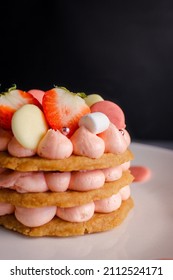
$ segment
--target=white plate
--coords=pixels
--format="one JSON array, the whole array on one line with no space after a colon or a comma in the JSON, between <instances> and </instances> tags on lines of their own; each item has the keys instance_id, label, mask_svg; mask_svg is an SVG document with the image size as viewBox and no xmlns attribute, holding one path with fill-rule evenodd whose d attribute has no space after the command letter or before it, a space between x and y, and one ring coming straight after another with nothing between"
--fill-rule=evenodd
<instances>
[{"instance_id":1,"label":"white plate","mask_svg":"<svg viewBox=\"0 0 173 280\"><path fill-rule=\"evenodd\" d=\"M173 258L173 244L172 240L173 234L173 170L173 151L146 145L133 143L131 148L135 155L135 159L132 164L148 166L152 171L152 176L151 180L145 183L133 183L131 187L135 205L122 225L108 232L83 236L66 238L29 238L13 232L0 228L0 259L32 259L92 259L124 259L128 260L132 259L154 259Z\"/></svg>"}]
</instances>

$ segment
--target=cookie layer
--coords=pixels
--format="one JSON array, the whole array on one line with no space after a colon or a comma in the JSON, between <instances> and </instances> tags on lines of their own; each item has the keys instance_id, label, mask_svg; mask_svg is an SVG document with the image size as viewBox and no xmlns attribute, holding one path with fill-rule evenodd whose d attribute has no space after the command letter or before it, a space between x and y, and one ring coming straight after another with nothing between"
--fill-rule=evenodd
<instances>
[{"instance_id":1,"label":"cookie layer","mask_svg":"<svg viewBox=\"0 0 173 280\"><path fill-rule=\"evenodd\" d=\"M0 189L0 202L4 202L9 203L16 206L25 207L31 207L29 208L36 207L53 206L55 205L61 207L71 207L88 203L92 201L105 198L117 193L121 188L125 186L130 184L133 180L133 176L131 175L129 171L125 171L120 179L112 182L105 183L103 187L94 190L82 192L74 191L67 190L66 192L61 192L57 193L53 192L35 193L18 193L15 191L7 189Z\"/></svg>"},{"instance_id":2,"label":"cookie layer","mask_svg":"<svg viewBox=\"0 0 173 280\"><path fill-rule=\"evenodd\" d=\"M19 158L10 156L7 152L0 152L0 167L4 168L8 168L13 170L24 171L22 172L29 171L68 171L87 170L91 170L112 167L119 165L125 162L133 160L133 153L128 149L122 154L118 154L106 153L98 159L92 159L87 157L81 156L77 156L73 155L68 158L59 160L53 160L41 158L37 156L24 158Z\"/></svg>"},{"instance_id":3,"label":"cookie layer","mask_svg":"<svg viewBox=\"0 0 173 280\"><path fill-rule=\"evenodd\" d=\"M92 233L106 231L111 229L121 224L134 204L132 198L127 199L129 200L124 201L119 209L108 214L95 213L93 217L89 221L81 223L73 223L64 221L56 217L51 221L43 226L32 228L27 227L18 222L14 216L15 215L6 215L0 217L0 225L1 225L10 230L16 231L22 234L35 237L48 236L68 236L83 235L88 233Z\"/></svg>"}]
</instances>

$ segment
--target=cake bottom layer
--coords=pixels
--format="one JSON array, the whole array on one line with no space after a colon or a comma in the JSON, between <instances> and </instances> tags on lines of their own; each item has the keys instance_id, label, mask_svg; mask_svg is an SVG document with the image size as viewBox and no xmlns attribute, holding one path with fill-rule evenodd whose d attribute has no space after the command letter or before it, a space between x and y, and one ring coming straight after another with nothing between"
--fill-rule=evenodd
<instances>
[{"instance_id":1,"label":"cake bottom layer","mask_svg":"<svg viewBox=\"0 0 173 280\"><path fill-rule=\"evenodd\" d=\"M0 225L10 230L12 230L28 236L36 237L47 236L55 236L59 237L66 236L85 235L84 234L100 232L109 230L121 224L126 217L131 208L133 208L134 204L131 196L128 200L124 201L119 209L108 214L96 213L94 215L89 221L80 223L73 223L61 220L60 218L56 217L48 223L42 226L31 228L23 225L17 220L13 214L9 215L5 215L0 217Z\"/></svg>"}]
</instances>

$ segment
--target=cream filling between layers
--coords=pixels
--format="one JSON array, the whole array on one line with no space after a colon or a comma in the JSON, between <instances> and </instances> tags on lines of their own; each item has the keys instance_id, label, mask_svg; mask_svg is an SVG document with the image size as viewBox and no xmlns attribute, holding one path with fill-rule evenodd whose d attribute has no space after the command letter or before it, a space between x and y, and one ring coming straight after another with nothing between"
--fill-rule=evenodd
<instances>
[{"instance_id":1,"label":"cream filling between layers","mask_svg":"<svg viewBox=\"0 0 173 280\"><path fill-rule=\"evenodd\" d=\"M112 168L108 168L88 171L86 170L81 171L65 172L24 172L14 171L7 169L2 169L0 173L0 188L7 188L15 190L20 193L37 192L44 192L48 191L59 192L64 192L68 189L78 191L87 191L99 188L103 186L105 182L111 182L117 180L122 177L122 172L128 169L130 165L130 161L123 164Z\"/></svg>"},{"instance_id":2,"label":"cream filling between layers","mask_svg":"<svg viewBox=\"0 0 173 280\"><path fill-rule=\"evenodd\" d=\"M87 221L92 218L95 212L105 213L109 213L118 209L121 205L123 200L127 200L130 196L130 189L129 184L121 189L118 193L108 198L103 199L93 202L79 206L72 207L66 208L62 208L54 206L38 208L32 208L14 207L13 205L5 203L0 203L0 216L13 213L18 221L22 223L23 225L31 227L35 227L43 225L50 221L56 216L66 221L71 222L83 222Z\"/></svg>"}]
</instances>

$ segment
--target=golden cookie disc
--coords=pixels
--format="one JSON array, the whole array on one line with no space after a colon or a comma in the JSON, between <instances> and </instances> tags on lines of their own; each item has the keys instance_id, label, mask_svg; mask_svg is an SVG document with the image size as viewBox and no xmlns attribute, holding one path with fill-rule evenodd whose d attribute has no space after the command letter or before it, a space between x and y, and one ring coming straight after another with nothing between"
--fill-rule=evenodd
<instances>
[{"instance_id":1,"label":"golden cookie disc","mask_svg":"<svg viewBox=\"0 0 173 280\"><path fill-rule=\"evenodd\" d=\"M22 158L13 157L6 152L0 152L0 167L24 172L29 171L68 171L87 170L91 170L112 167L116 166L133 159L133 153L128 149L122 154L117 154L107 153L103 154L100 158L96 159L88 158L89 157L71 155L70 157L65 159L53 160L41 158L37 156Z\"/></svg>"}]
</instances>

